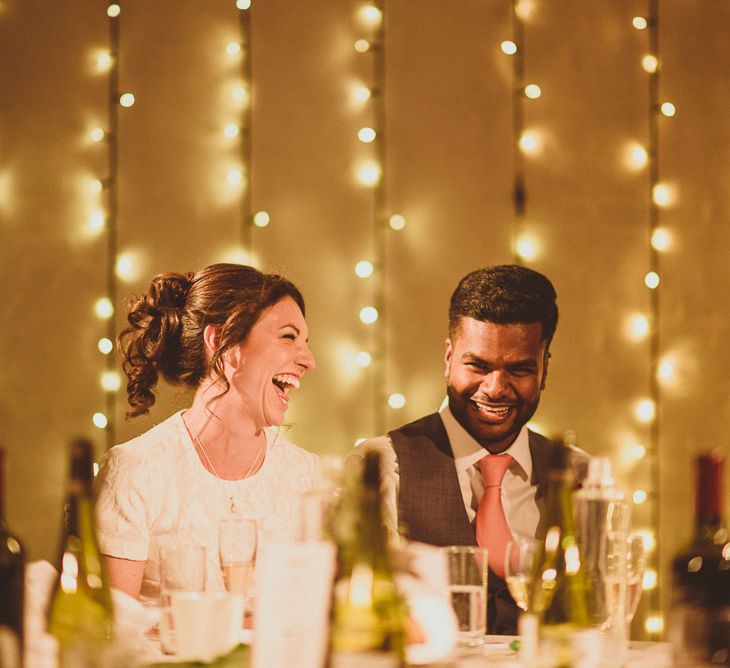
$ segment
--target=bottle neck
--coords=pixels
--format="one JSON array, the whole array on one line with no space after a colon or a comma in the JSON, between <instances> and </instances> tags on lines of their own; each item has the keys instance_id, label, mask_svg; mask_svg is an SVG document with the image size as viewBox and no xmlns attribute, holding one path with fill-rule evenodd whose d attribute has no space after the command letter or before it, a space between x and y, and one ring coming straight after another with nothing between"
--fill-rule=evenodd
<instances>
[{"instance_id":1,"label":"bottle neck","mask_svg":"<svg viewBox=\"0 0 730 668\"><path fill-rule=\"evenodd\" d=\"M723 505L723 467L724 461L722 455L718 450L698 456L695 463L696 469L695 488L696 492L695 503L695 538L704 539L712 538L717 531L723 527L722 509Z\"/></svg>"}]
</instances>

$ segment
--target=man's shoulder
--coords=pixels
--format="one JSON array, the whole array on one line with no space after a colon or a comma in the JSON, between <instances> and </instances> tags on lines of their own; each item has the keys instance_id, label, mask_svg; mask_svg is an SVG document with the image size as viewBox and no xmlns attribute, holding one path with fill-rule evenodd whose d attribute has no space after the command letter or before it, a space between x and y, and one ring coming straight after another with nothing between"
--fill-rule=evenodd
<instances>
[{"instance_id":1,"label":"man's shoulder","mask_svg":"<svg viewBox=\"0 0 730 668\"><path fill-rule=\"evenodd\" d=\"M387 433L392 439L392 434L401 434L407 437L421 436L426 434L431 433L435 430L444 430L443 421L438 413L431 413L399 427Z\"/></svg>"},{"instance_id":2,"label":"man's shoulder","mask_svg":"<svg viewBox=\"0 0 730 668\"><path fill-rule=\"evenodd\" d=\"M554 449L562 446L542 435L538 433L528 429L528 440L530 449L534 464L546 465ZM585 451L575 446L568 446L569 459L572 470L575 477L578 482L582 481L586 477L588 466L591 456Z\"/></svg>"}]
</instances>

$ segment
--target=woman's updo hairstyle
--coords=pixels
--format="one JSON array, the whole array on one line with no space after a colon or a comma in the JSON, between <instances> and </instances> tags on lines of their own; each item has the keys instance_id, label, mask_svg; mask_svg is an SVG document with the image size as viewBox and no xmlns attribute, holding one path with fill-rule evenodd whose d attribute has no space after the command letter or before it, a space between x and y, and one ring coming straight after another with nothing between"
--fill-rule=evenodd
<instances>
[{"instance_id":1,"label":"woman's updo hairstyle","mask_svg":"<svg viewBox=\"0 0 730 668\"><path fill-rule=\"evenodd\" d=\"M263 273L252 267L234 264L213 264L194 274L164 273L154 277L147 292L132 299L128 306L128 326L119 333L118 342L124 372L128 380L126 388L130 407L126 416L133 417L147 413L155 401L154 389L160 375L170 383L195 388L209 374L224 385L223 395L230 388L223 374L223 354L230 348L244 341L264 310L288 296L294 299L304 314L305 307L302 295L292 283L279 275ZM203 335L207 324L219 327L219 343L210 360L206 359Z\"/></svg>"}]
</instances>

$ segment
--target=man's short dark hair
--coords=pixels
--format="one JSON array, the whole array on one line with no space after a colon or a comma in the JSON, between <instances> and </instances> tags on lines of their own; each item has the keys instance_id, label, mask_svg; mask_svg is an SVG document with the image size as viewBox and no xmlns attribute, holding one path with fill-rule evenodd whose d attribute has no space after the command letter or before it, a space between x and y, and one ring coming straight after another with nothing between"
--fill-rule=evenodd
<instances>
[{"instance_id":1,"label":"man's short dark hair","mask_svg":"<svg viewBox=\"0 0 730 668\"><path fill-rule=\"evenodd\" d=\"M451 298L449 312L449 335L453 338L458 332L461 318L468 317L481 321L497 324L529 324L537 322L542 324L544 337L549 345L552 340L558 321L558 310L555 290L549 279L537 271L518 265L499 265L476 270L467 275L461 280Z\"/></svg>"}]
</instances>

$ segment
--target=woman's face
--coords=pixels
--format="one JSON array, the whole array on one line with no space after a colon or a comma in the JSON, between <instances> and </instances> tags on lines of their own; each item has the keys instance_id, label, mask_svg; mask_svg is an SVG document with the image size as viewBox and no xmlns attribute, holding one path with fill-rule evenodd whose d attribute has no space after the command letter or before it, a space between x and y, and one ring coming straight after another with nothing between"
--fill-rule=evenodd
<instances>
[{"instance_id":1,"label":"woman's face","mask_svg":"<svg viewBox=\"0 0 730 668\"><path fill-rule=\"evenodd\" d=\"M290 297L286 297L264 311L252 328L245 342L231 348L229 360L226 364L226 375L229 381L231 398L236 397L242 404L243 411L253 418L257 428L275 425L281 425L284 421L291 391L299 388L302 376L307 371L315 367L315 361L308 345L308 329L298 304Z\"/></svg>"}]
</instances>

